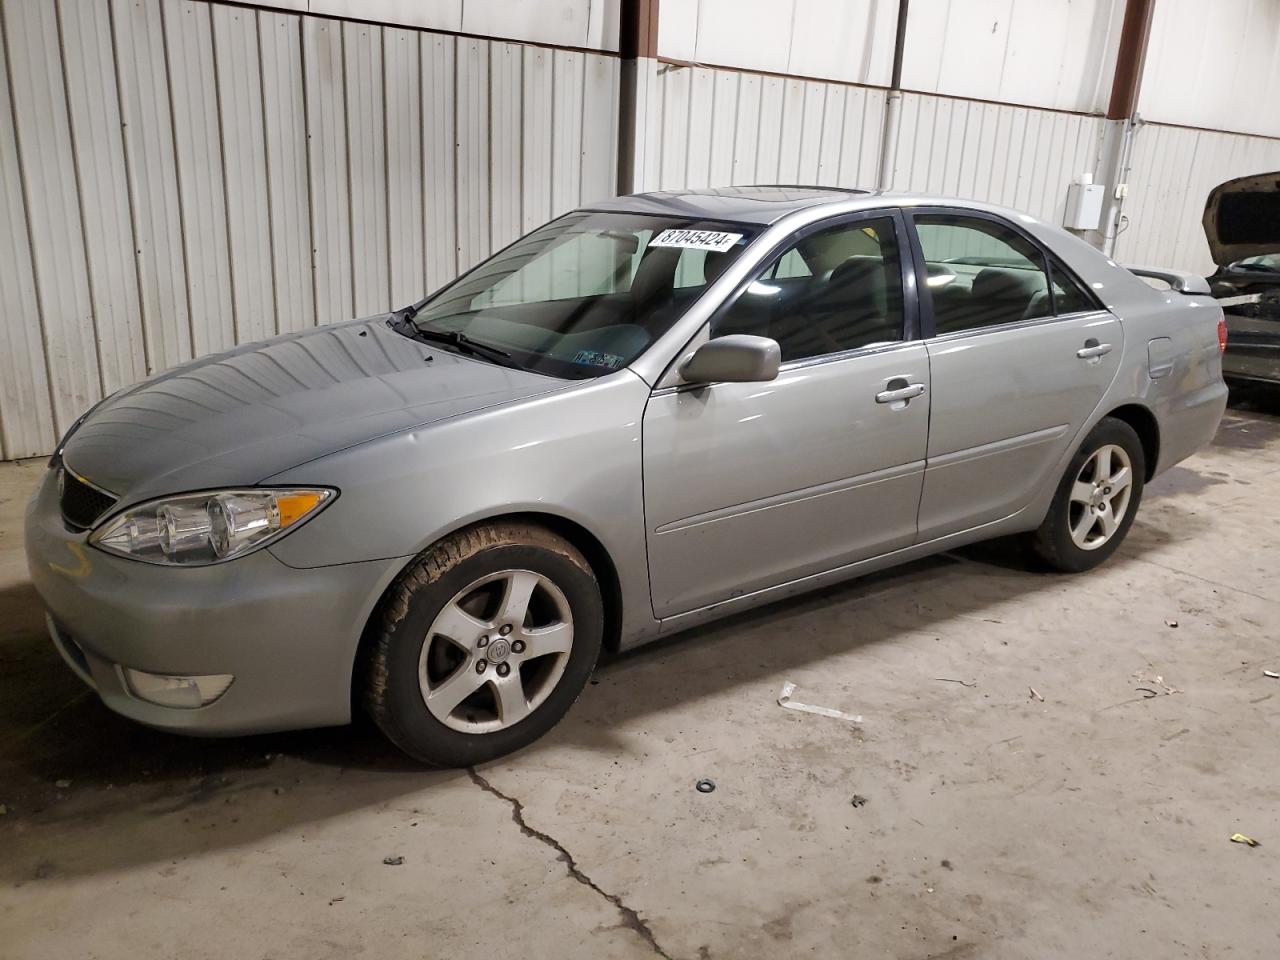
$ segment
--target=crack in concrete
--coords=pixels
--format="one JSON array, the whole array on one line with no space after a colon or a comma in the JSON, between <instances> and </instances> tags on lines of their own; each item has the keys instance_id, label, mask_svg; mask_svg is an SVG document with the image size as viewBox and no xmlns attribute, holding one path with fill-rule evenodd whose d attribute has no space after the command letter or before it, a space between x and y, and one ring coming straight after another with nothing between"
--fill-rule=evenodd
<instances>
[{"instance_id":1,"label":"crack in concrete","mask_svg":"<svg viewBox=\"0 0 1280 960\"><path fill-rule=\"evenodd\" d=\"M1209 585L1247 596L1268 603L1277 603L1273 598L1257 594L1250 591L1217 581L1199 574L1142 557L1128 557L1137 562L1146 564L1205 583Z\"/></svg>"},{"instance_id":2,"label":"crack in concrete","mask_svg":"<svg viewBox=\"0 0 1280 960\"><path fill-rule=\"evenodd\" d=\"M641 937L656 954L666 960L674 959L661 948L647 923L635 910L624 903L619 895L606 892L586 874L582 871L573 855L555 838L529 825L524 816L524 807L521 801L500 791L473 768L467 768L468 774L473 783L485 791L509 804L513 821L524 835L534 839L555 851L558 859L565 863L569 876L590 889L614 906L623 918L622 925L631 930Z\"/></svg>"}]
</instances>

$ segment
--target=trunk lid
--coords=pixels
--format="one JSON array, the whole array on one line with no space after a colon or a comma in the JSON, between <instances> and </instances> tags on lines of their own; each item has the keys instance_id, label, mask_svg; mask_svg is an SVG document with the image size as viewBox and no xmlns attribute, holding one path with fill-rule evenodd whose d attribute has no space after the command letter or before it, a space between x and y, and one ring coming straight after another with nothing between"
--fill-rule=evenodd
<instances>
[{"instance_id":1,"label":"trunk lid","mask_svg":"<svg viewBox=\"0 0 1280 960\"><path fill-rule=\"evenodd\" d=\"M1220 184L1211 191L1207 199L1202 223L1213 261L1222 267L1248 257L1280 252L1280 171L1237 178Z\"/></svg>"}]
</instances>

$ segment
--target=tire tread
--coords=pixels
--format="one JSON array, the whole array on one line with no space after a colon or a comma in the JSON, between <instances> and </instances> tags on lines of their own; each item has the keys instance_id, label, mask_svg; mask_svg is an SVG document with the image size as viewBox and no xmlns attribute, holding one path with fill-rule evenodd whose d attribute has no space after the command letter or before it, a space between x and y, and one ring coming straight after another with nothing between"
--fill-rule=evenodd
<instances>
[{"instance_id":1,"label":"tire tread","mask_svg":"<svg viewBox=\"0 0 1280 960\"><path fill-rule=\"evenodd\" d=\"M504 521L467 527L441 539L422 553L403 570L387 590L374 616L373 631L365 655L365 667L361 693L364 707L379 728L397 747L429 766L448 766L421 755L397 721L387 697L390 649L396 638L396 629L407 615L413 594L425 589L462 563L488 549L510 545L535 546L555 552L582 569L594 581L594 573L581 553L564 538L538 523Z\"/></svg>"},{"instance_id":2,"label":"tire tread","mask_svg":"<svg viewBox=\"0 0 1280 960\"><path fill-rule=\"evenodd\" d=\"M1129 423L1114 417L1103 417L1090 431L1071 460L1058 486L1046 517L1038 529L1030 534L1030 544L1033 551L1045 564L1058 571L1075 573L1091 569L1105 561L1123 542L1141 504L1144 487L1145 452L1138 434ZM1112 436L1107 442L1120 442L1130 455L1134 474L1130 508L1121 528L1110 542L1093 551L1080 551L1062 532L1067 526L1070 486L1088 458L1107 434Z\"/></svg>"}]
</instances>

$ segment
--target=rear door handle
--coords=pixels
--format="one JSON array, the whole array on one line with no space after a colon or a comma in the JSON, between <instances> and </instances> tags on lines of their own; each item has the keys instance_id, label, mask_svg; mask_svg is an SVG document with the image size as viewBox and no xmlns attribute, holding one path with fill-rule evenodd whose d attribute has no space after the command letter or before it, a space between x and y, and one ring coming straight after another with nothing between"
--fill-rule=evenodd
<instances>
[{"instance_id":1,"label":"rear door handle","mask_svg":"<svg viewBox=\"0 0 1280 960\"><path fill-rule=\"evenodd\" d=\"M910 383L904 386L879 392L875 397L876 402L882 404L889 404L907 401L925 393L927 387L922 383Z\"/></svg>"},{"instance_id":2,"label":"rear door handle","mask_svg":"<svg viewBox=\"0 0 1280 960\"><path fill-rule=\"evenodd\" d=\"M1102 357L1111 352L1113 348L1111 344L1107 343L1099 343L1095 340L1091 340L1087 341L1085 346L1076 352L1077 357L1083 359L1093 359Z\"/></svg>"}]
</instances>

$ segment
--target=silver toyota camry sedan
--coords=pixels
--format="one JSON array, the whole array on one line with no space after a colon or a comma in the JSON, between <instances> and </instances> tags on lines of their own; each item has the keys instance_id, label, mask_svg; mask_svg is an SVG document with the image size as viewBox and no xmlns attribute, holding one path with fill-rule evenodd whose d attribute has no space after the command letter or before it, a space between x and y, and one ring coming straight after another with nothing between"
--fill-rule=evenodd
<instances>
[{"instance_id":1,"label":"silver toyota camry sedan","mask_svg":"<svg viewBox=\"0 0 1280 960\"><path fill-rule=\"evenodd\" d=\"M62 441L26 517L27 558L58 650L110 708L153 727L198 734L234 734L345 723L361 704L396 745L425 763L468 766L531 743L567 712L602 654L829 583L996 535L1025 534L1048 567L1083 572L1114 553L1134 520L1146 482L1209 441L1224 409L1222 311L1208 298L1154 288L1061 229L1010 210L942 198L798 187L754 187L628 196L573 211L524 237L430 297L394 313L311 330L196 360L113 395L85 414Z\"/></svg>"}]
</instances>

